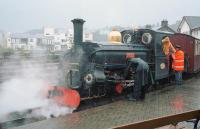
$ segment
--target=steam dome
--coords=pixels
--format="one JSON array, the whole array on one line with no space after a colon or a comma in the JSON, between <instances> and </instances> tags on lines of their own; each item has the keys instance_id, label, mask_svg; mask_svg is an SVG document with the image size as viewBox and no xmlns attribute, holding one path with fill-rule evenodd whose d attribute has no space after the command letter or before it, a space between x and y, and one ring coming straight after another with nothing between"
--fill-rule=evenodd
<instances>
[{"instance_id":1,"label":"steam dome","mask_svg":"<svg viewBox=\"0 0 200 129\"><path fill-rule=\"evenodd\" d=\"M108 34L108 41L111 43L121 43L121 39L122 37L120 32L114 29Z\"/></svg>"}]
</instances>

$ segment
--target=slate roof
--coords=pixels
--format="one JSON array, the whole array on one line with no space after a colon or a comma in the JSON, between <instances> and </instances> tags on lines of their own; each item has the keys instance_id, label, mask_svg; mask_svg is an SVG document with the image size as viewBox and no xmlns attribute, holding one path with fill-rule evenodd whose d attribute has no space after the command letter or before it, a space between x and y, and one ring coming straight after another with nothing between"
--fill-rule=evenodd
<instances>
[{"instance_id":1,"label":"slate roof","mask_svg":"<svg viewBox=\"0 0 200 129\"><path fill-rule=\"evenodd\" d=\"M161 31L165 31L174 33L177 32L170 27L168 26L164 26L157 29L157 30Z\"/></svg>"},{"instance_id":2,"label":"slate roof","mask_svg":"<svg viewBox=\"0 0 200 129\"><path fill-rule=\"evenodd\" d=\"M183 19L185 19L191 29L200 28L200 16L184 16Z\"/></svg>"},{"instance_id":3,"label":"slate roof","mask_svg":"<svg viewBox=\"0 0 200 129\"><path fill-rule=\"evenodd\" d=\"M181 22L182 21L177 21L175 24L169 25L170 28L176 32L178 32L178 28Z\"/></svg>"},{"instance_id":4,"label":"slate roof","mask_svg":"<svg viewBox=\"0 0 200 129\"><path fill-rule=\"evenodd\" d=\"M175 24L169 25L167 28L166 25L163 29L163 27L161 27L157 30L162 30L162 29L170 31L171 28L174 32L178 32L178 28L180 27L181 23L184 19L188 24L191 30L198 28L200 28L200 16L184 16L182 20L182 21L177 21Z\"/></svg>"}]
</instances>

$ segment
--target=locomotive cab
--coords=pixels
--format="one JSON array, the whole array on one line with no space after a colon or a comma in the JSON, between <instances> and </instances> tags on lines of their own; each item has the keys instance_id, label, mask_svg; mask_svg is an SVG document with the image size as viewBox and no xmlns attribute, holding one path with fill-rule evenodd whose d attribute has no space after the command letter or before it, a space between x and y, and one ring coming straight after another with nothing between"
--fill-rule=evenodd
<instances>
[{"instance_id":1,"label":"locomotive cab","mask_svg":"<svg viewBox=\"0 0 200 129\"><path fill-rule=\"evenodd\" d=\"M121 32L122 34L122 42L126 44L142 44L147 47L150 51L149 55L148 56L149 60L147 60L147 61L150 66L150 67L154 80L159 80L168 77L170 73L169 74L170 68L170 58L164 54L163 50L162 39L166 36L171 37L173 33L164 32L160 31L156 31L148 29L140 29L136 31L130 30L126 30Z\"/></svg>"}]
</instances>

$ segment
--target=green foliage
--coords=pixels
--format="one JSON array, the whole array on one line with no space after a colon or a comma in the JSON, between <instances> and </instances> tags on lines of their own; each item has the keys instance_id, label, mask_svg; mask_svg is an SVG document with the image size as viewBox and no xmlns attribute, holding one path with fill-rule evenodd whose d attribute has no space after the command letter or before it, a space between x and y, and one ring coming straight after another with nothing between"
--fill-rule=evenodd
<instances>
[{"instance_id":1,"label":"green foliage","mask_svg":"<svg viewBox=\"0 0 200 129\"><path fill-rule=\"evenodd\" d=\"M4 48L0 47L0 57L1 55L4 59L5 58L9 56L14 54L14 50L10 48Z\"/></svg>"}]
</instances>

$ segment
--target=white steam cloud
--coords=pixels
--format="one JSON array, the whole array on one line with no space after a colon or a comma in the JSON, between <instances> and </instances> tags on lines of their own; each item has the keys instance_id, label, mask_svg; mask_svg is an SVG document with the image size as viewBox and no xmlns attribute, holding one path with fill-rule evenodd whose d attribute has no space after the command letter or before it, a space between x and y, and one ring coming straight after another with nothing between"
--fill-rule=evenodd
<instances>
[{"instance_id":1,"label":"white steam cloud","mask_svg":"<svg viewBox=\"0 0 200 129\"><path fill-rule=\"evenodd\" d=\"M34 60L31 60L27 61L23 61L21 62L17 65L11 65L7 64L7 66L3 66L5 70L5 68L7 68L8 72L5 72L11 77L4 82L0 84L0 120L5 118L9 113L15 112L19 112L30 109L33 109L38 108L35 110L30 114L27 116L35 117L40 116L44 116L48 118L52 115L55 117L69 113L70 113L74 110L67 107L62 107L58 105L54 102L47 99L44 95L44 90L47 86L52 85L58 84L59 72L57 68L58 67L54 65L48 66L46 62L41 60L38 62ZM9 75L9 73L9 72L13 74L11 75ZM22 64L24 65L19 65Z\"/></svg>"}]
</instances>

